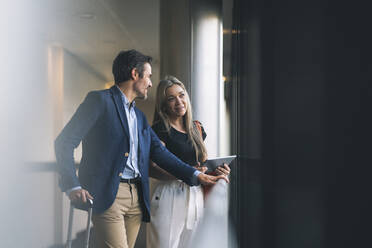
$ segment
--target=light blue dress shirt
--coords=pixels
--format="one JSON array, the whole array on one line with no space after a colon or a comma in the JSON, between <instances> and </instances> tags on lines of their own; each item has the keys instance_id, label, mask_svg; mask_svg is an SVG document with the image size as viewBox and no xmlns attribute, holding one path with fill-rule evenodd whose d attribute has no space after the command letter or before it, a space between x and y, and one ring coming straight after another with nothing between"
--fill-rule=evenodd
<instances>
[{"instance_id":1,"label":"light blue dress shirt","mask_svg":"<svg viewBox=\"0 0 372 248\"><path fill-rule=\"evenodd\" d=\"M129 155L127 161L127 162L122 175L122 178L128 179L137 177L141 177L138 167L138 136L137 119L136 114L134 109L135 105L135 100L131 104L123 92L119 89L121 93L122 100L124 108L126 113L128 124L130 140L129 139L130 145Z\"/></svg>"}]
</instances>

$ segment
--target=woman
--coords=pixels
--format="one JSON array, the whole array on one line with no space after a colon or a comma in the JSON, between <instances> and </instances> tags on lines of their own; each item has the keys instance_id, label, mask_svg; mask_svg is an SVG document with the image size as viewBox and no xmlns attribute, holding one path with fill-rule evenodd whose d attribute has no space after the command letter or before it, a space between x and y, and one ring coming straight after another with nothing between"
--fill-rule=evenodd
<instances>
[{"instance_id":1,"label":"woman","mask_svg":"<svg viewBox=\"0 0 372 248\"><path fill-rule=\"evenodd\" d=\"M195 186L191 187L178 180L157 166L153 162L150 171L150 176L161 180L154 191L151 203L151 222L147 227L147 248L171 248L186 247L191 238L196 227L202 216L203 210L203 192L201 186ZM160 81L157 90L154 120L152 128L167 148L170 151L186 163L193 165L200 171L205 172L206 167L200 167L200 163L207 159L207 152L203 141L207 135L200 123L192 120L192 111L189 97L183 84L176 78L168 75L165 79ZM216 168L216 173L228 175L231 169L226 165Z\"/></svg>"}]
</instances>

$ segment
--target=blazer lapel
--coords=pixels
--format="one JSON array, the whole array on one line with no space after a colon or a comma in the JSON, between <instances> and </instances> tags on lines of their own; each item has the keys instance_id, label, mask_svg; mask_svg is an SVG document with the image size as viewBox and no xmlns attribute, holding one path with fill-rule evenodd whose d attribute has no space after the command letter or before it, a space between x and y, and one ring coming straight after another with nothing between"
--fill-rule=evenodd
<instances>
[{"instance_id":1,"label":"blazer lapel","mask_svg":"<svg viewBox=\"0 0 372 248\"><path fill-rule=\"evenodd\" d=\"M143 127L142 118L139 118L141 115L140 111L136 108L138 107L133 108L135 109L135 111L137 119L137 123L138 135L141 136L142 136Z\"/></svg>"},{"instance_id":2,"label":"blazer lapel","mask_svg":"<svg viewBox=\"0 0 372 248\"><path fill-rule=\"evenodd\" d=\"M135 109L137 119L137 123L138 139L138 161L140 161L141 161L140 158L141 154L141 150L143 143L143 137L144 133L142 133L146 130L143 130L143 122L142 120L140 111L135 107L134 109ZM141 163L139 162L138 165L139 168L141 172L141 174L143 173L142 170L143 169Z\"/></svg>"},{"instance_id":3,"label":"blazer lapel","mask_svg":"<svg viewBox=\"0 0 372 248\"><path fill-rule=\"evenodd\" d=\"M128 136L126 137L130 137L129 134L128 123L127 118L123 104L122 99L121 93L119 89L115 86L112 86L110 89L111 92L115 103L118 114L125 133Z\"/></svg>"}]
</instances>

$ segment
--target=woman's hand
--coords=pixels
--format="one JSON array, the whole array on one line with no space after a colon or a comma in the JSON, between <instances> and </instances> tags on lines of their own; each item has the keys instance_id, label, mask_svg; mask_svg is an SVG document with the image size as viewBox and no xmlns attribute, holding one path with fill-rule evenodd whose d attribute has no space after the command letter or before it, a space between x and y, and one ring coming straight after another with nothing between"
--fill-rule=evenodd
<instances>
[{"instance_id":1,"label":"woman's hand","mask_svg":"<svg viewBox=\"0 0 372 248\"><path fill-rule=\"evenodd\" d=\"M227 164L225 162L224 164L216 168L215 171L217 174L218 175L223 175L227 176L229 175L231 170Z\"/></svg>"},{"instance_id":2,"label":"woman's hand","mask_svg":"<svg viewBox=\"0 0 372 248\"><path fill-rule=\"evenodd\" d=\"M206 172L208 168L204 166L200 166L200 162L199 161L195 167L194 165L194 168L203 173L205 173Z\"/></svg>"}]
</instances>

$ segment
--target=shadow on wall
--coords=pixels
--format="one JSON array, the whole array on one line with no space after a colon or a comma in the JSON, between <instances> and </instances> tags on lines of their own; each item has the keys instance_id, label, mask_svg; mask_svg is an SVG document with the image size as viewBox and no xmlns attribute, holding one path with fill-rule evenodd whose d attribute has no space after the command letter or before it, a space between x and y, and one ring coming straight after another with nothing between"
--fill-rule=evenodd
<instances>
[{"instance_id":1,"label":"shadow on wall","mask_svg":"<svg viewBox=\"0 0 372 248\"><path fill-rule=\"evenodd\" d=\"M76 234L76 238L72 241L72 245L71 248L82 248L86 247L84 245L86 235L86 231L84 230L85 231L81 231ZM63 244L58 244L60 245L55 245L48 247L51 248L63 248L67 247ZM90 239L90 245L91 243L92 245L92 240L93 228L91 228ZM89 246L92 247L91 245Z\"/></svg>"}]
</instances>

